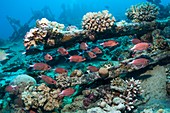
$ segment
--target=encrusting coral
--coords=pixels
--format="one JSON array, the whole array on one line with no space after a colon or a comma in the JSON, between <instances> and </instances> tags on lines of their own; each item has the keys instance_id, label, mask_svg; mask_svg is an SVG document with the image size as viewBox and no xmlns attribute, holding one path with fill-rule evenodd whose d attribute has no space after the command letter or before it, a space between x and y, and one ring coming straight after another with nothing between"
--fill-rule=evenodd
<instances>
[{"instance_id":1,"label":"encrusting coral","mask_svg":"<svg viewBox=\"0 0 170 113\"><path fill-rule=\"evenodd\" d=\"M127 18L133 21L134 22L148 21L152 21L156 19L156 18L159 13L159 8L154 4L147 2L146 3L142 3L135 5L132 6L128 9L127 10L125 14L126 14Z\"/></svg>"},{"instance_id":2,"label":"encrusting coral","mask_svg":"<svg viewBox=\"0 0 170 113\"><path fill-rule=\"evenodd\" d=\"M22 100L24 101L25 109L27 110L31 109L35 109L42 108L42 112L43 110L47 111L51 111L55 109L55 108L59 108L59 107L61 104L61 100L59 96L59 93L62 91L59 89L52 89L45 85L46 84L42 84L38 86L30 86L30 87L28 86L22 94Z\"/></svg>"},{"instance_id":3,"label":"encrusting coral","mask_svg":"<svg viewBox=\"0 0 170 113\"><path fill-rule=\"evenodd\" d=\"M167 40L166 39L162 34L161 36L161 30L159 29L157 29L153 31L152 34L153 41L154 49L163 49L161 50L165 49L169 49L169 45Z\"/></svg>"},{"instance_id":4,"label":"encrusting coral","mask_svg":"<svg viewBox=\"0 0 170 113\"><path fill-rule=\"evenodd\" d=\"M116 20L115 19L108 11L109 10L104 10L101 12L90 12L83 16L82 24L82 28L86 30L88 30L92 32L94 31L97 32L102 32L108 29L112 29L111 28Z\"/></svg>"}]
</instances>

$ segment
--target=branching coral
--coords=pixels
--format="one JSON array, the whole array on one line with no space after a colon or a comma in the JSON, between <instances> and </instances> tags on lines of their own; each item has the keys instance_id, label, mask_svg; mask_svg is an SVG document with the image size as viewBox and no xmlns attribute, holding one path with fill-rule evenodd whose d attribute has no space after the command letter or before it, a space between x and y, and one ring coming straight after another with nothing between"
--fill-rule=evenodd
<instances>
[{"instance_id":1,"label":"branching coral","mask_svg":"<svg viewBox=\"0 0 170 113\"><path fill-rule=\"evenodd\" d=\"M127 110L130 111L133 109L134 109L134 105L137 100L137 97L142 94L143 90L142 91L140 84L142 83L138 80L136 80L132 78L133 79L127 80L126 81L127 85L127 89L123 92L124 93L119 96L125 100L124 104L125 104Z\"/></svg>"},{"instance_id":2,"label":"branching coral","mask_svg":"<svg viewBox=\"0 0 170 113\"><path fill-rule=\"evenodd\" d=\"M61 99L59 97L59 93L62 91L59 89L52 89L45 85L46 84L42 84L38 86L33 86L29 87L29 85L22 94L22 100L24 101L25 109L28 110L32 108L34 109L43 108L41 109L47 111L51 111L55 108L59 108L59 107L61 104Z\"/></svg>"},{"instance_id":3,"label":"branching coral","mask_svg":"<svg viewBox=\"0 0 170 113\"><path fill-rule=\"evenodd\" d=\"M109 14L108 10L104 10L101 12L90 12L83 16L83 18L82 25L83 29L91 31L100 32L102 32L106 30L107 29L111 29L111 28L116 20L115 19L111 14Z\"/></svg>"},{"instance_id":4,"label":"branching coral","mask_svg":"<svg viewBox=\"0 0 170 113\"><path fill-rule=\"evenodd\" d=\"M149 21L153 21L159 13L159 8L154 4L147 2L145 3L143 3L131 6L129 9L127 9L126 13L125 13L128 19L132 20L134 22Z\"/></svg>"}]
</instances>

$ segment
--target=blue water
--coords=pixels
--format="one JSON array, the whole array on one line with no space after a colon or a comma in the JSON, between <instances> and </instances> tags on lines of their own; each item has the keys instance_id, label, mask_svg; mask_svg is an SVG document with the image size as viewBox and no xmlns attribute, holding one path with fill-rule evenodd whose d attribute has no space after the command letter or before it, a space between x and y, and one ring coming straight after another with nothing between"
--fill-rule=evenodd
<instances>
[{"instance_id":1,"label":"blue water","mask_svg":"<svg viewBox=\"0 0 170 113\"><path fill-rule=\"evenodd\" d=\"M116 18L117 19L121 19L125 18L125 15L124 14L127 8L134 4L141 3L139 2L144 2L147 0L3 0L1 1L0 14L0 38L7 39L13 32L13 30L6 18L6 16L9 16L16 19L20 20L21 25L22 25L28 21L31 18L32 14L31 10L40 10L47 6L48 7L49 7L54 15L55 19L58 20L62 12L62 8L64 5L66 9L70 9L73 11L66 15L71 18L72 17L81 20L82 16L86 13L90 11L100 11L104 9L108 9ZM165 5L167 4L169 0L162 0L162 2L161 4ZM35 22L31 23L34 24L34 23Z\"/></svg>"}]
</instances>

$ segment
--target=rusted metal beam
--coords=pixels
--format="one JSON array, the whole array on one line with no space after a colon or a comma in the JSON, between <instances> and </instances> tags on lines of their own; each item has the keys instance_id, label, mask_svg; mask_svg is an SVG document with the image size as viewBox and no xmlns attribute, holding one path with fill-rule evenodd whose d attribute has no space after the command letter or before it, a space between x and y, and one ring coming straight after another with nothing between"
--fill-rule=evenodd
<instances>
[{"instance_id":1,"label":"rusted metal beam","mask_svg":"<svg viewBox=\"0 0 170 113\"><path fill-rule=\"evenodd\" d=\"M92 37L96 38L95 39L94 41L103 39L107 39L115 37L126 36L135 34L140 35L142 35L149 32L154 30L155 29L162 29L168 26L170 26L170 18L168 18L168 19L152 21L153 22L149 22L133 23L127 23L121 26L117 26L115 25L109 30L103 31L105 32L92 33L89 31L85 30L69 31L65 31L61 33L60 33L53 38L55 40L55 44L54 46L50 46L47 44L45 44L45 48L44 49L52 48L62 46L67 47L83 41L92 41L91 38ZM53 34L51 34L47 36L47 38L51 38L51 35Z\"/></svg>"}]
</instances>

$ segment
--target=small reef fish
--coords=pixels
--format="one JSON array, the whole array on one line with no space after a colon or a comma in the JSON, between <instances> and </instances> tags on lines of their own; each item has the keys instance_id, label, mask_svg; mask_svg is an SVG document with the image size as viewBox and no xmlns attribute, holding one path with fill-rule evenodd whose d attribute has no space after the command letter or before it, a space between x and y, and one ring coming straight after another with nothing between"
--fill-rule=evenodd
<instances>
[{"instance_id":1,"label":"small reef fish","mask_svg":"<svg viewBox=\"0 0 170 113\"><path fill-rule=\"evenodd\" d=\"M7 59L7 55L10 55L8 54L3 50L0 50L0 61L2 61Z\"/></svg>"},{"instance_id":2,"label":"small reef fish","mask_svg":"<svg viewBox=\"0 0 170 113\"><path fill-rule=\"evenodd\" d=\"M102 54L102 52L98 47L94 47L96 48L92 49L92 53L93 52L96 54Z\"/></svg>"},{"instance_id":3,"label":"small reef fish","mask_svg":"<svg viewBox=\"0 0 170 113\"><path fill-rule=\"evenodd\" d=\"M76 91L72 88L68 88L64 90L60 93L59 94L59 95L64 96L70 96Z\"/></svg>"},{"instance_id":4,"label":"small reef fish","mask_svg":"<svg viewBox=\"0 0 170 113\"><path fill-rule=\"evenodd\" d=\"M18 91L18 86L14 85L8 85L10 86L6 86L5 91L10 92L8 93L12 93L16 91L17 89Z\"/></svg>"},{"instance_id":5,"label":"small reef fish","mask_svg":"<svg viewBox=\"0 0 170 113\"><path fill-rule=\"evenodd\" d=\"M46 71L51 69L51 68L48 64L44 63L35 63L34 65L30 65L31 68L32 66L34 70L41 71Z\"/></svg>"},{"instance_id":6,"label":"small reef fish","mask_svg":"<svg viewBox=\"0 0 170 113\"><path fill-rule=\"evenodd\" d=\"M30 109L29 113L37 113L35 111L31 110Z\"/></svg>"},{"instance_id":7,"label":"small reef fish","mask_svg":"<svg viewBox=\"0 0 170 113\"><path fill-rule=\"evenodd\" d=\"M139 43L135 45L134 46L134 47L129 50L135 51L133 52L146 50L152 45L150 43L142 42L140 43Z\"/></svg>"},{"instance_id":8,"label":"small reef fish","mask_svg":"<svg viewBox=\"0 0 170 113\"><path fill-rule=\"evenodd\" d=\"M81 62L82 62L86 60L86 58L81 57L83 56L76 55L71 56L69 58L70 62L78 62L76 63Z\"/></svg>"},{"instance_id":9,"label":"small reef fish","mask_svg":"<svg viewBox=\"0 0 170 113\"><path fill-rule=\"evenodd\" d=\"M53 58L50 54L46 54L44 57L44 58L46 61L50 61L54 59Z\"/></svg>"},{"instance_id":10,"label":"small reef fish","mask_svg":"<svg viewBox=\"0 0 170 113\"><path fill-rule=\"evenodd\" d=\"M141 40L140 40L136 38L135 38L130 41L134 44L142 43L141 42Z\"/></svg>"},{"instance_id":11,"label":"small reef fish","mask_svg":"<svg viewBox=\"0 0 170 113\"><path fill-rule=\"evenodd\" d=\"M45 82L48 84L56 84L56 81L50 77L45 75L41 75L40 78Z\"/></svg>"},{"instance_id":12,"label":"small reef fish","mask_svg":"<svg viewBox=\"0 0 170 113\"><path fill-rule=\"evenodd\" d=\"M55 71L55 73L59 73L60 74L69 72L65 69L63 68L56 68Z\"/></svg>"},{"instance_id":13,"label":"small reef fish","mask_svg":"<svg viewBox=\"0 0 170 113\"><path fill-rule=\"evenodd\" d=\"M113 47L119 44L119 43L113 40L108 40L110 41L107 41L103 43L99 44L102 45L104 47Z\"/></svg>"},{"instance_id":14,"label":"small reef fish","mask_svg":"<svg viewBox=\"0 0 170 113\"><path fill-rule=\"evenodd\" d=\"M144 67L148 65L149 64L149 60L144 58L140 58L133 60L134 61L127 63L131 65L132 65L137 69L143 68Z\"/></svg>"},{"instance_id":15,"label":"small reef fish","mask_svg":"<svg viewBox=\"0 0 170 113\"><path fill-rule=\"evenodd\" d=\"M56 51L58 51L60 55L64 56L69 54L67 50L65 48L61 47L57 49L59 50Z\"/></svg>"},{"instance_id":16,"label":"small reef fish","mask_svg":"<svg viewBox=\"0 0 170 113\"><path fill-rule=\"evenodd\" d=\"M87 51L88 56L92 59L97 57L93 52L89 51Z\"/></svg>"},{"instance_id":17,"label":"small reef fish","mask_svg":"<svg viewBox=\"0 0 170 113\"><path fill-rule=\"evenodd\" d=\"M91 71L89 72L97 72L99 69L97 67L93 66L88 66L87 69Z\"/></svg>"},{"instance_id":18,"label":"small reef fish","mask_svg":"<svg viewBox=\"0 0 170 113\"><path fill-rule=\"evenodd\" d=\"M80 44L80 49L83 50L87 50L88 48L88 47L87 43L83 42Z\"/></svg>"}]
</instances>

